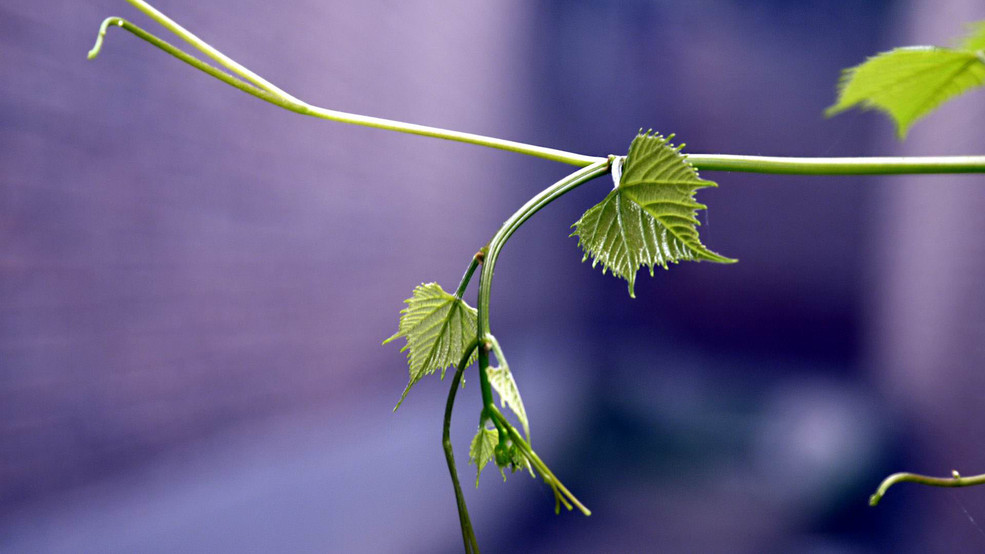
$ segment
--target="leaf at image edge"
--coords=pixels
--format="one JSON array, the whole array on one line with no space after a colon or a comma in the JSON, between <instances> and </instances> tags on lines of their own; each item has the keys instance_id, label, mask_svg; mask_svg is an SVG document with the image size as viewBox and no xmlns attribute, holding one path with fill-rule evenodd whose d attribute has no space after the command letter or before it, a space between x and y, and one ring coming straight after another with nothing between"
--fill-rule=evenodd
<instances>
[{"instance_id":1,"label":"leaf at image edge","mask_svg":"<svg viewBox=\"0 0 985 554\"><path fill-rule=\"evenodd\" d=\"M905 47L878 54L857 66L844 70L838 86L838 102L824 111L827 116L835 115L851 108L876 109L888 114L896 122L898 139L905 138L912 124L950 99L985 83L985 57L978 52L934 47ZM969 37L969 42L981 38L977 34Z\"/></svg>"}]
</instances>

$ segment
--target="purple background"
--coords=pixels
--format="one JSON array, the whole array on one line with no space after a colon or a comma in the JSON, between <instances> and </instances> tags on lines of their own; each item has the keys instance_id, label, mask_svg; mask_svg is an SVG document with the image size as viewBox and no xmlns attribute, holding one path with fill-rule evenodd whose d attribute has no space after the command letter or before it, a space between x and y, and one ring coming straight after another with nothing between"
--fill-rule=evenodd
<instances>
[{"instance_id":1,"label":"purple background","mask_svg":"<svg viewBox=\"0 0 985 554\"><path fill-rule=\"evenodd\" d=\"M427 378L392 415L408 373L398 346L378 344L395 330L398 310L416 283L434 280L452 290L473 253L514 209L571 168L502 152L314 120L277 109L206 77L121 31L113 30L98 61L84 60L102 17L119 14L158 31L123 1L0 1L0 552L455 552L461 549L455 506L439 442L446 384ZM466 449L478 419L478 391L471 379L456 407L453 440L480 544L488 552L980 552L985 544L985 492L898 486L876 510L865 504L880 479L895 470L985 472L985 245L985 180L981 176L832 178L706 173L721 188L703 191L702 237L713 250L741 259L737 265L686 264L639 279L631 300L623 283L584 263L568 226L612 186L606 178L583 187L540 213L515 235L501 258L493 291L492 322L524 395L537 451L595 515L553 514L549 488L518 473L503 484L491 469L475 490ZM884 116L854 112L825 120L839 70L893 45L947 42L985 12L971 0L836 2L507 1L503 2L160 2L155 5L234 58L306 101L332 108L485 134L597 155L624 153L638 127L678 133L689 151L785 155L982 154L985 99L974 92L917 125L901 146Z\"/></svg>"}]
</instances>

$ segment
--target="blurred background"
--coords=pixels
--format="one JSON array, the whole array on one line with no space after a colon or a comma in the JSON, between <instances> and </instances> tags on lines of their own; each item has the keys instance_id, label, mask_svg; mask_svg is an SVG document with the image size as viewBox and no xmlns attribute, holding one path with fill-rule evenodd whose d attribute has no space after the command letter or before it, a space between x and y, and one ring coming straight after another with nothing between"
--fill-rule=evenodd
<instances>
[{"instance_id":1,"label":"blurred background","mask_svg":"<svg viewBox=\"0 0 985 554\"><path fill-rule=\"evenodd\" d=\"M379 342L396 330L398 312L416 284L433 280L452 290L473 254L520 204L573 168L502 152L308 119L270 106L203 75L123 32L112 31L100 59L85 61L101 19L116 14L160 31L122 0L0 1L0 552L460 552L456 506L439 442L447 382L421 381L396 415L391 411L408 378L403 353ZM985 177L799 177L707 173L721 188L700 191L703 242L739 265L685 264L638 279L633 300L624 283L585 264L568 226L612 187L608 178L585 186L536 215L504 249L493 290L492 323L524 395L537 451L595 515L554 514L550 488L519 473L502 481L488 469L475 490L466 451L478 420L478 388L471 379L458 401L452 438L481 547L488 552L920 553L985 551L985 489L893 488L877 509L866 505L879 480L893 471L985 472ZM882 115L852 112L826 121L839 71L878 51L905 44L946 44L985 12L976 0L710 2L556 0L481 2L252 2L159 0L153 4L223 51L300 98L326 107L508 138L592 155L623 154L639 127L677 133L689 152L810 156L984 153L985 95L972 93L917 124L903 145Z\"/></svg>"}]
</instances>

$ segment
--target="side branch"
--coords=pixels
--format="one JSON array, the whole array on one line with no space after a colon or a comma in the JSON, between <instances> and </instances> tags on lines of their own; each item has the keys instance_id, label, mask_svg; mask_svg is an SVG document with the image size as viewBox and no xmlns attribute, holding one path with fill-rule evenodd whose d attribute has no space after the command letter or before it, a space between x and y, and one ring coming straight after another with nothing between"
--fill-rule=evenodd
<instances>
[{"instance_id":1,"label":"side branch","mask_svg":"<svg viewBox=\"0 0 985 554\"><path fill-rule=\"evenodd\" d=\"M917 474L904 472L891 475L882 482L875 493L870 498L870 506L876 506L891 486L897 483L904 482L911 482L930 486L941 487L962 487L980 485L985 484L985 474L967 477L963 477L956 471L952 471L952 478L926 476Z\"/></svg>"}]
</instances>

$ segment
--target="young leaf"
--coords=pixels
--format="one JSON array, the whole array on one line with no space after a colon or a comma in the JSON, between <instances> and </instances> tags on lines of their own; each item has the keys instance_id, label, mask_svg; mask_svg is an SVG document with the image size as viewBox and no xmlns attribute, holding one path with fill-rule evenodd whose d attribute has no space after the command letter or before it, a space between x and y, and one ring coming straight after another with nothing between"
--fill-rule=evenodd
<instances>
[{"instance_id":1,"label":"young leaf","mask_svg":"<svg viewBox=\"0 0 985 554\"><path fill-rule=\"evenodd\" d=\"M630 296L634 297L635 275L640 266L647 266L652 277L654 267L658 265L666 269L668 264L686 260L732 263L736 261L708 250L700 241L696 227L700 224L694 212L707 208L693 199L697 188L718 186L713 182L701 179L695 169L680 152L681 146L675 147L668 144L668 139L658 134L640 133L632 142L620 178L614 171L614 179L618 179L616 187L598 204L589 209L573 226L586 259L591 255L593 267L601 262L604 274L607 270L628 282Z\"/></svg>"},{"instance_id":2,"label":"young leaf","mask_svg":"<svg viewBox=\"0 0 985 554\"><path fill-rule=\"evenodd\" d=\"M416 286L411 297L404 301L409 305L402 310L397 333L385 340L384 345L402 336L406 338L406 344L400 351L408 350L408 361L410 380L394 410L398 408L414 384L424 376L440 368L442 380L446 368L457 364L477 332L477 311L462 300L446 292L435 282Z\"/></svg>"},{"instance_id":3,"label":"young leaf","mask_svg":"<svg viewBox=\"0 0 985 554\"><path fill-rule=\"evenodd\" d=\"M470 459L470 463L474 463L477 467L476 487L478 487L480 474L482 470L495 456L495 449L498 443L498 431L495 429L488 429L483 426L479 428L477 433L471 442L469 455Z\"/></svg>"},{"instance_id":4,"label":"young leaf","mask_svg":"<svg viewBox=\"0 0 985 554\"><path fill-rule=\"evenodd\" d=\"M897 136L903 140L914 122L932 111L946 101L984 83L985 79L985 25L979 23L973 33L965 39L960 49L929 47L913 47L899 48L876 55L859 65L844 71L838 87L838 102L826 110L826 115L831 116L857 106L863 109L875 109L883 111L892 117L897 125Z\"/></svg>"},{"instance_id":5,"label":"young leaf","mask_svg":"<svg viewBox=\"0 0 985 554\"><path fill-rule=\"evenodd\" d=\"M524 432L528 441L530 436L528 419L515 381L507 365L501 362L501 366L487 368L486 372L490 385L497 393L501 400L501 406L505 407L507 406L511 409L523 426Z\"/></svg>"}]
</instances>

